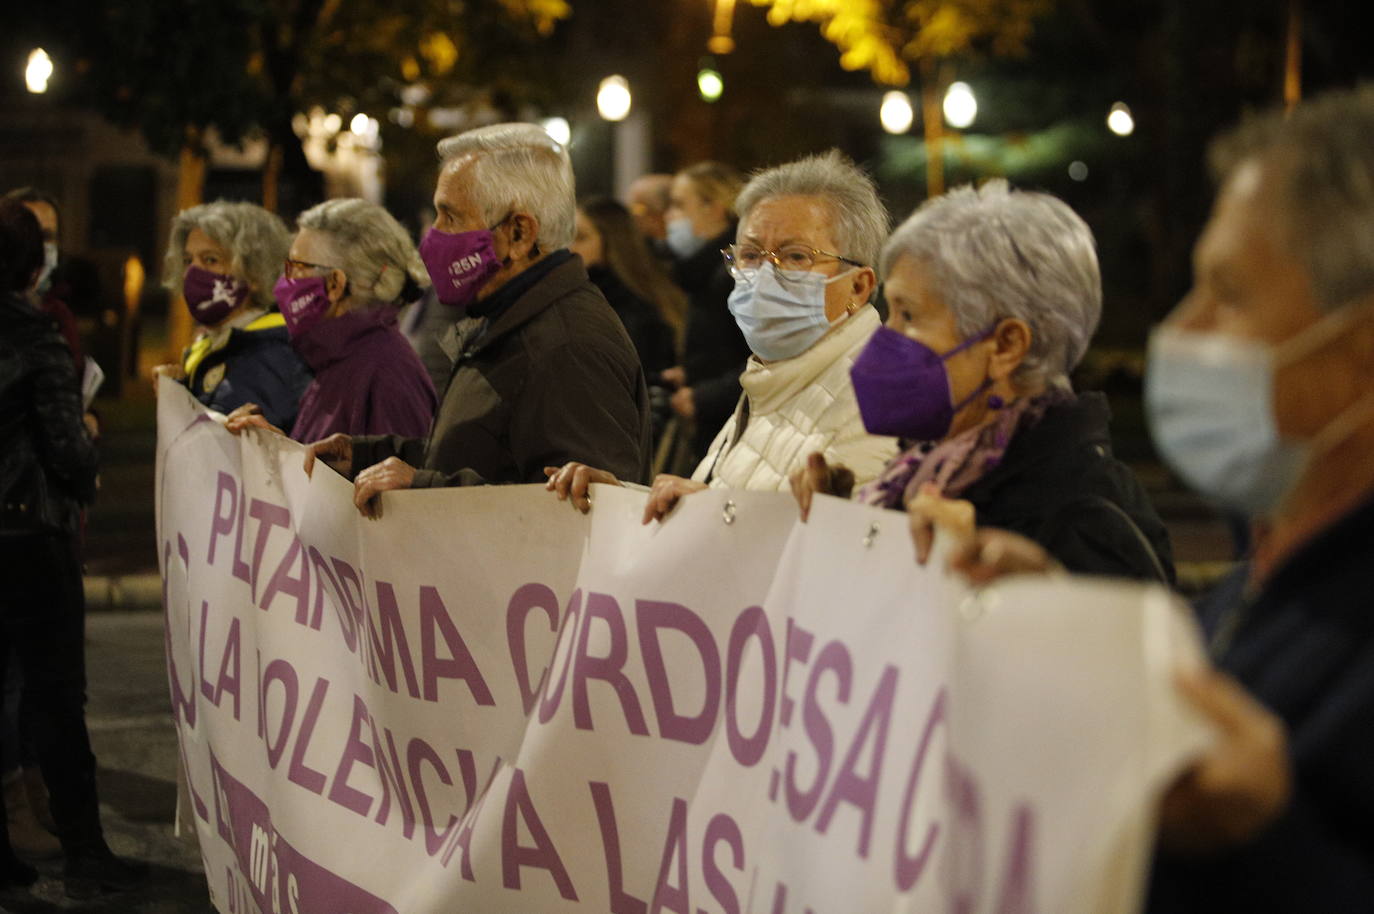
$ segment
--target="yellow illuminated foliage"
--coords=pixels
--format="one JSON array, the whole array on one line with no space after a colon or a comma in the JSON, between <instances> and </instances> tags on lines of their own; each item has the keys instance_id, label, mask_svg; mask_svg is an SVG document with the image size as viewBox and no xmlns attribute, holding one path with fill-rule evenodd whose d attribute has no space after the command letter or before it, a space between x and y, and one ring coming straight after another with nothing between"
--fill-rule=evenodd
<instances>
[{"instance_id":1,"label":"yellow illuminated foliage","mask_svg":"<svg viewBox=\"0 0 1374 914\"><path fill-rule=\"evenodd\" d=\"M531 21L541 35L549 35L558 21L570 17L571 7L567 0L500 0L501 4L512 17Z\"/></svg>"},{"instance_id":2,"label":"yellow illuminated foliage","mask_svg":"<svg viewBox=\"0 0 1374 914\"><path fill-rule=\"evenodd\" d=\"M419 52L429 67L431 73L441 76L449 72L458 60L459 49L448 35L442 32L433 32L424 36L419 43Z\"/></svg>"},{"instance_id":3,"label":"yellow illuminated foliage","mask_svg":"<svg viewBox=\"0 0 1374 914\"><path fill-rule=\"evenodd\" d=\"M867 69L878 83L903 86L910 81L909 62L932 58L946 58L985 50L998 55L1023 53L1035 19L1052 8L1053 0L750 0L756 6L766 7L768 21L776 27L792 21L818 23L823 36L841 51L840 64L850 70Z\"/></svg>"}]
</instances>

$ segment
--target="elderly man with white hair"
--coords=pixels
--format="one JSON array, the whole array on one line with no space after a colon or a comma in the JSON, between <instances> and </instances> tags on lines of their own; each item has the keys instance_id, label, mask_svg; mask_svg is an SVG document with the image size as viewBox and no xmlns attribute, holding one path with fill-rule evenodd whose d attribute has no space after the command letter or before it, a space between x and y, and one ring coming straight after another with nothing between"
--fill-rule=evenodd
<instances>
[{"instance_id":1,"label":"elderly man with white hair","mask_svg":"<svg viewBox=\"0 0 1374 914\"><path fill-rule=\"evenodd\" d=\"M574 181L566 150L534 124L503 124L472 130L440 142L441 167L434 198L437 219L419 249L440 302L466 311L442 341L454 369L428 438L330 436L310 446L307 469L317 456L355 479L355 502L364 514L373 513L377 494L391 489L543 481L545 465L579 460L605 466L633 481L647 477L650 434L647 391L640 362L620 321L567 247L575 230Z\"/></svg>"},{"instance_id":2,"label":"elderly man with white hair","mask_svg":"<svg viewBox=\"0 0 1374 914\"><path fill-rule=\"evenodd\" d=\"M664 474L654 481L644 520L662 519L683 496L709 487L787 492L790 476L814 451L848 467L861 483L875 476L897 449L893 438L866 433L849 379L850 365L882 322L870 301L876 290L875 262L888 226L888 217L871 178L834 150L758 172L735 201L740 220L735 241L722 252L735 282L728 305L752 352L742 377L743 396L690 479ZM612 473L579 464L549 469L549 489L586 511L589 482L617 483Z\"/></svg>"},{"instance_id":3,"label":"elderly man with white hair","mask_svg":"<svg viewBox=\"0 0 1374 914\"><path fill-rule=\"evenodd\" d=\"M1093 238L1086 224L1063 202L1047 194L1015 191L996 179L979 188L961 187L923 204L888 240L881 259L890 318L855 361L851 376L867 430L902 439L905 451L854 497L869 504L901 510L914 507L919 534L925 508L1016 531L1036 541L1072 571L1172 580L1171 548L1164 527L1132 472L1112 456L1105 397L1073 392L1068 377L1085 352L1101 316L1102 292ZM815 454L792 481L805 517L814 491L849 494L848 473ZM921 536L917 554L923 561L928 543Z\"/></svg>"}]
</instances>

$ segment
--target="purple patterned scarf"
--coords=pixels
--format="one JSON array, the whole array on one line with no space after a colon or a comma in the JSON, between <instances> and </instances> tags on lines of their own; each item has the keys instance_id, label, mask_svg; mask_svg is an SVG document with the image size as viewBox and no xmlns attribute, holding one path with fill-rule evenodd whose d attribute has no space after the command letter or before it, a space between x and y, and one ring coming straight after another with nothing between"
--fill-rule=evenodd
<instances>
[{"instance_id":1,"label":"purple patterned scarf","mask_svg":"<svg viewBox=\"0 0 1374 914\"><path fill-rule=\"evenodd\" d=\"M1006 450L1018 430L1036 425L1049 407L1073 398L1067 391L1052 389L1032 397L1023 397L1004 407L990 421L939 442L902 442L905 449L891 461L879 476L859 489L853 498L865 504L900 510L916 495L923 484L932 481L946 498L957 498L992 469L999 465Z\"/></svg>"}]
</instances>

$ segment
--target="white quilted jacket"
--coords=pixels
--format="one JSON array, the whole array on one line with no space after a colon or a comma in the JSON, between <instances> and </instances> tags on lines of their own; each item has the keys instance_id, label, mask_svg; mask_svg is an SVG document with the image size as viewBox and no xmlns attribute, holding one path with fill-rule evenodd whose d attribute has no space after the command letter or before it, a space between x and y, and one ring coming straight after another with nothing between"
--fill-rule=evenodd
<instances>
[{"instance_id":1,"label":"white quilted jacket","mask_svg":"<svg viewBox=\"0 0 1374 914\"><path fill-rule=\"evenodd\" d=\"M821 451L829 464L843 464L855 473L857 487L877 476L898 450L895 438L872 436L864 429L849 374L851 365L881 321L873 306L866 306L843 321L809 349L794 358L766 364L751 356L741 380L744 393L735 412L719 433L692 478L716 488L735 488L758 491L789 491L789 477L814 451ZM741 435L738 430L748 400L748 416Z\"/></svg>"}]
</instances>

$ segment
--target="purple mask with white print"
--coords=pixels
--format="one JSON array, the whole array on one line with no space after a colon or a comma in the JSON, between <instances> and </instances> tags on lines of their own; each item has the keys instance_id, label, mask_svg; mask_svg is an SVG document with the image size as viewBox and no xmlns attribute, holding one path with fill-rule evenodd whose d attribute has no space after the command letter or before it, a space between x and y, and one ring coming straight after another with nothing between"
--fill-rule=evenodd
<instances>
[{"instance_id":1,"label":"purple mask with white print","mask_svg":"<svg viewBox=\"0 0 1374 914\"><path fill-rule=\"evenodd\" d=\"M194 320L203 325L212 326L217 325L247 301L250 291L248 283L229 274L219 274L191 264L185 272L183 280L183 294L189 311Z\"/></svg>"}]
</instances>

